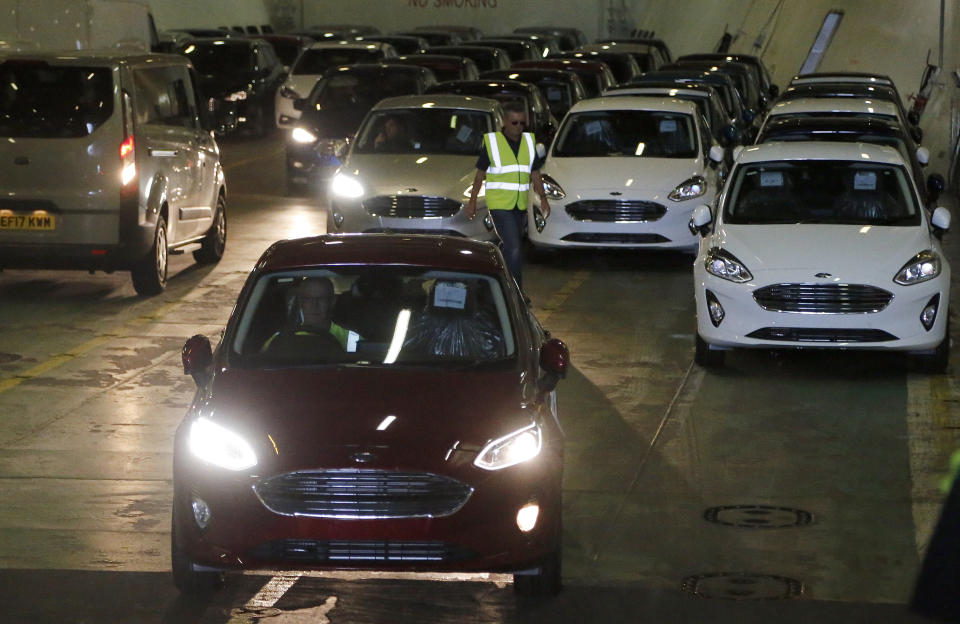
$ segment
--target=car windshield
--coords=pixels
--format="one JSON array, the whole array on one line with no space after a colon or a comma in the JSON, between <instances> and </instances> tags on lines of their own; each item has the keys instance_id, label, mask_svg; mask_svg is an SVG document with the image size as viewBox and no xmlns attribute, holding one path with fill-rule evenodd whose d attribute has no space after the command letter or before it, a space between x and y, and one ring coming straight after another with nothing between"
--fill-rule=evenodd
<instances>
[{"instance_id":1,"label":"car windshield","mask_svg":"<svg viewBox=\"0 0 960 624\"><path fill-rule=\"evenodd\" d=\"M418 87L416 77L410 73L378 74L359 74L343 72L319 81L308 98L318 109L327 108L358 107L367 111L383 98L417 93Z\"/></svg>"},{"instance_id":2,"label":"car windshield","mask_svg":"<svg viewBox=\"0 0 960 624\"><path fill-rule=\"evenodd\" d=\"M538 85L545 97L551 112L556 117L561 118L570 108L573 104L573 98L572 89L569 84L557 83L543 82Z\"/></svg>"},{"instance_id":3,"label":"car windshield","mask_svg":"<svg viewBox=\"0 0 960 624\"><path fill-rule=\"evenodd\" d=\"M568 114L560 128L553 152L554 157L571 157L629 156L663 158L695 158L697 146L693 121L690 115L669 112L634 110L603 110Z\"/></svg>"},{"instance_id":4,"label":"car windshield","mask_svg":"<svg viewBox=\"0 0 960 624\"><path fill-rule=\"evenodd\" d=\"M415 153L475 156L479 153L483 134L494 130L493 114L481 111L443 108L419 108L378 110L367 117L358 134L355 153Z\"/></svg>"},{"instance_id":5,"label":"car windshield","mask_svg":"<svg viewBox=\"0 0 960 624\"><path fill-rule=\"evenodd\" d=\"M359 63L369 63L376 62L384 57L381 50L377 48L350 49L346 48L333 48L329 49L306 49L297 60L292 70L292 75L323 75L328 68Z\"/></svg>"},{"instance_id":6,"label":"car windshield","mask_svg":"<svg viewBox=\"0 0 960 624\"><path fill-rule=\"evenodd\" d=\"M746 164L737 168L730 186L724 210L724 222L731 224L772 224L815 223L906 226L920 224L920 216L909 179L902 167L856 161L797 160Z\"/></svg>"},{"instance_id":7,"label":"car windshield","mask_svg":"<svg viewBox=\"0 0 960 624\"><path fill-rule=\"evenodd\" d=\"M7 137L80 137L89 135L110 117L114 108L112 75L109 69L85 67L55 67L40 65L5 63L0 68L0 135Z\"/></svg>"},{"instance_id":8,"label":"car windshield","mask_svg":"<svg viewBox=\"0 0 960 624\"><path fill-rule=\"evenodd\" d=\"M210 76L233 75L241 75L249 73L255 66L255 56L252 49L245 45L226 45L222 40L208 44L188 44L182 51L191 61L199 73Z\"/></svg>"},{"instance_id":9,"label":"car windshield","mask_svg":"<svg viewBox=\"0 0 960 624\"><path fill-rule=\"evenodd\" d=\"M492 276L419 267L383 265L316 268L269 273L258 278L241 313L230 350L240 366L271 367L353 364L385 366L474 365L514 358L516 346L506 298L500 282Z\"/></svg>"}]
</instances>

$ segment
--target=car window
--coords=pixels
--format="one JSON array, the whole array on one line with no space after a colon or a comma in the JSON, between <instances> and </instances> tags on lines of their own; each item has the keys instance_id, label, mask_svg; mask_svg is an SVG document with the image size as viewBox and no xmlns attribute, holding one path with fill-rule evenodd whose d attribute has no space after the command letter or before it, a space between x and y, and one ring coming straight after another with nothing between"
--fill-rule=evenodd
<instances>
[{"instance_id":1,"label":"car window","mask_svg":"<svg viewBox=\"0 0 960 624\"><path fill-rule=\"evenodd\" d=\"M218 45L212 44L188 44L181 52L190 59L196 69L202 74L210 76L228 76L245 75L252 71L256 63L256 57L253 50L245 45Z\"/></svg>"},{"instance_id":2,"label":"car window","mask_svg":"<svg viewBox=\"0 0 960 624\"><path fill-rule=\"evenodd\" d=\"M724 208L724 222L735 224L826 223L860 225L916 225L920 223L920 216L909 179L902 167L861 162L809 160L803 161L753 163L737 167Z\"/></svg>"},{"instance_id":3,"label":"car window","mask_svg":"<svg viewBox=\"0 0 960 624\"><path fill-rule=\"evenodd\" d=\"M135 111L137 123L155 125L190 128L196 127L197 121L197 112L194 106L196 100L191 87L188 74L185 69L173 67L157 67L133 70L133 78L135 97Z\"/></svg>"},{"instance_id":4,"label":"car window","mask_svg":"<svg viewBox=\"0 0 960 624\"><path fill-rule=\"evenodd\" d=\"M239 358L242 365L265 367L292 365L343 364L401 366L415 366L502 361L516 356L515 336L504 291L497 278L478 274L404 266L352 266L277 272L259 277L239 317L236 334L230 344L232 355Z\"/></svg>"},{"instance_id":5,"label":"car window","mask_svg":"<svg viewBox=\"0 0 960 624\"><path fill-rule=\"evenodd\" d=\"M379 48L345 49L334 48L336 49L306 49L297 60L292 70L292 75L323 75L328 68L344 65L375 62L381 60L384 55Z\"/></svg>"},{"instance_id":6,"label":"car window","mask_svg":"<svg viewBox=\"0 0 960 624\"><path fill-rule=\"evenodd\" d=\"M690 115L658 111L616 110L569 113L558 132L558 137L554 144L553 155L561 157L584 157L625 156L671 158L692 158L696 156L697 145L693 120Z\"/></svg>"},{"instance_id":7,"label":"car window","mask_svg":"<svg viewBox=\"0 0 960 624\"><path fill-rule=\"evenodd\" d=\"M355 153L411 153L465 155L475 155L479 153L483 134L494 130L492 115L486 112L459 109L427 108L379 110L368 116L359 132Z\"/></svg>"},{"instance_id":8,"label":"car window","mask_svg":"<svg viewBox=\"0 0 960 624\"><path fill-rule=\"evenodd\" d=\"M0 65L0 135L7 137L80 137L89 135L112 115L114 108L113 79L110 69L78 66L58 67L7 62Z\"/></svg>"}]
</instances>

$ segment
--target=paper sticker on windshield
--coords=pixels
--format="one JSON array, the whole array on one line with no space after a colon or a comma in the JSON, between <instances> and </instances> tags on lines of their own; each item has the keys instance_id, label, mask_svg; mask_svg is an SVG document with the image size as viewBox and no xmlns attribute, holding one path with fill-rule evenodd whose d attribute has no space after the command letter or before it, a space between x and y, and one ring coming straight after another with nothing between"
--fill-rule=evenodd
<instances>
[{"instance_id":1,"label":"paper sticker on windshield","mask_svg":"<svg viewBox=\"0 0 960 624\"><path fill-rule=\"evenodd\" d=\"M854 190L876 190L877 186L876 172L856 172L854 176Z\"/></svg>"},{"instance_id":2,"label":"paper sticker on windshield","mask_svg":"<svg viewBox=\"0 0 960 624\"><path fill-rule=\"evenodd\" d=\"M783 172L761 172L760 177L760 187L783 187Z\"/></svg>"},{"instance_id":3,"label":"paper sticker on windshield","mask_svg":"<svg viewBox=\"0 0 960 624\"><path fill-rule=\"evenodd\" d=\"M465 309L467 294L467 288L465 284L460 283L440 282L435 287L433 306L437 308Z\"/></svg>"},{"instance_id":4,"label":"paper sticker on windshield","mask_svg":"<svg viewBox=\"0 0 960 624\"><path fill-rule=\"evenodd\" d=\"M465 143L469 140L473 133L472 129L468 126L461 126L460 130L457 132L456 137L459 142Z\"/></svg>"},{"instance_id":5,"label":"paper sticker on windshield","mask_svg":"<svg viewBox=\"0 0 960 624\"><path fill-rule=\"evenodd\" d=\"M603 133L603 124L599 121L589 121L584 126L585 133L588 135L595 135Z\"/></svg>"},{"instance_id":6,"label":"paper sticker on windshield","mask_svg":"<svg viewBox=\"0 0 960 624\"><path fill-rule=\"evenodd\" d=\"M661 120L659 123L659 133L672 133L677 131L677 123L675 120L671 120Z\"/></svg>"}]
</instances>

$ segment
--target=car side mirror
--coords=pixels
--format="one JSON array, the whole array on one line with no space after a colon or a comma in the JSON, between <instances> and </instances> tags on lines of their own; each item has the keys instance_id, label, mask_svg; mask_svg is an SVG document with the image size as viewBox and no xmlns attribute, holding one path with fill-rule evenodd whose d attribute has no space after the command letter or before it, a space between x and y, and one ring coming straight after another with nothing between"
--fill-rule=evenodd
<instances>
[{"instance_id":1,"label":"car side mirror","mask_svg":"<svg viewBox=\"0 0 960 624\"><path fill-rule=\"evenodd\" d=\"M211 343L207 337L197 334L188 339L182 349L181 355L184 373L190 375L198 386L205 386L210 380L212 376L212 367L213 359Z\"/></svg>"},{"instance_id":2,"label":"car side mirror","mask_svg":"<svg viewBox=\"0 0 960 624\"><path fill-rule=\"evenodd\" d=\"M941 238L943 234L949 230L951 215L948 209L943 207L937 207L934 211L931 218L931 224L934 229L934 233L937 238Z\"/></svg>"},{"instance_id":3,"label":"car side mirror","mask_svg":"<svg viewBox=\"0 0 960 624\"><path fill-rule=\"evenodd\" d=\"M723 162L725 154L725 149L718 145L712 145L709 151L709 156L712 166L716 167L718 165Z\"/></svg>"},{"instance_id":4,"label":"car side mirror","mask_svg":"<svg viewBox=\"0 0 960 624\"><path fill-rule=\"evenodd\" d=\"M943 176L938 173L932 173L927 178L926 184L928 195L928 201L935 201L946 188L946 182Z\"/></svg>"},{"instance_id":5,"label":"car side mirror","mask_svg":"<svg viewBox=\"0 0 960 624\"><path fill-rule=\"evenodd\" d=\"M712 213L709 205L699 205L693 210L690 220L688 224L688 228L693 235L705 236L709 231L712 220Z\"/></svg>"},{"instance_id":6,"label":"car side mirror","mask_svg":"<svg viewBox=\"0 0 960 624\"><path fill-rule=\"evenodd\" d=\"M921 143L923 138L923 131L920 127L916 126L909 126L909 133L916 143Z\"/></svg>"},{"instance_id":7,"label":"car side mirror","mask_svg":"<svg viewBox=\"0 0 960 624\"><path fill-rule=\"evenodd\" d=\"M546 373L541 382L541 387L544 392L551 392L556 386L560 379L565 378L567 370L570 364L570 358L569 351L565 344L559 339L553 338L542 344L540 351L540 366Z\"/></svg>"},{"instance_id":8,"label":"car side mirror","mask_svg":"<svg viewBox=\"0 0 960 624\"><path fill-rule=\"evenodd\" d=\"M907 120L909 124L915 126L919 125L920 120L920 116L916 111L912 110L907 112Z\"/></svg>"},{"instance_id":9,"label":"car side mirror","mask_svg":"<svg viewBox=\"0 0 960 624\"><path fill-rule=\"evenodd\" d=\"M921 166L926 166L929 162L930 158L930 154L929 150L925 147L918 147L916 151L916 156L917 160Z\"/></svg>"}]
</instances>

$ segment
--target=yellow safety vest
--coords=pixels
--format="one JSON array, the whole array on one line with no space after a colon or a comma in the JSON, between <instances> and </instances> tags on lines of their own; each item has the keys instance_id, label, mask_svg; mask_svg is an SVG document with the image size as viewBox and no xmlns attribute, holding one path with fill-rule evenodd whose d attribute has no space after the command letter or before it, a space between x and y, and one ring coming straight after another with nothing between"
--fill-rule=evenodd
<instances>
[{"instance_id":1,"label":"yellow safety vest","mask_svg":"<svg viewBox=\"0 0 960 624\"><path fill-rule=\"evenodd\" d=\"M533 133L523 132L519 151L516 155L504 135L500 132L484 134L484 143L490 163L486 172L485 185L485 198L487 208L491 210L510 210L517 206L521 210L526 210L532 162L535 156L535 146Z\"/></svg>"}]
</instances>

